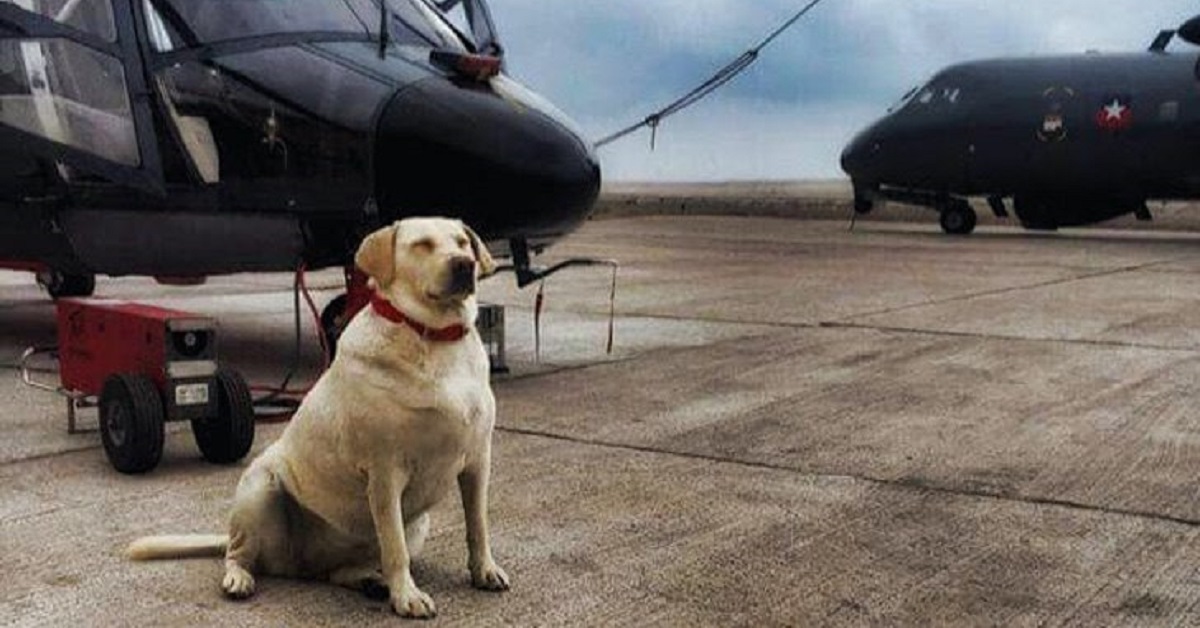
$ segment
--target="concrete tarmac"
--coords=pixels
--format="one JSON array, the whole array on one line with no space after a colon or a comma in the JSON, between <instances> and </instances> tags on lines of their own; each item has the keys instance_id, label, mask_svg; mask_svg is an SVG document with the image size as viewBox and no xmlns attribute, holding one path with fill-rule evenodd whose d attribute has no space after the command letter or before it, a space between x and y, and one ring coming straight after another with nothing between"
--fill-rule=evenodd
<instances>
[{"instance_id":1,"label":"concrete tarmac","mask_svg":"<svg viewBox=\"0 0 1200 628\"><path fill-rule=\"evenodd\" d=\"M535 359L531 314L534 292L513 289L511 276L485 282L483 298L507 305L510 374L493 381L499 404L492 496L493 546L515 586L502 595L469 587L461 510L453 495L437 510L427 551L416 562L415 579L440 607L436 625L523 626L1200 625L1200 428L1195 411L1200 385L1200 236L1182 232L1078 230L1042 235L989 225L970 237L943 237L935 226L864 222L851 234L842 222L696 216L612 218L589 223L547 257L600 256L621 260L614 354L605 355L610 276L602 269L571 270L548 281L539 360ZM0 360L11 376L0 380L0 625L185 626L399 625L385 605L326 584L265 578L251 601L229 602L219 595L220 560L128 563L123 546L141 534L221 531L241 464L225 467L202 463L185 426L172 430L161 466L143 477L122 476L109 468L95 434L66 435L64 401L20 385L12 367L24 346L54 341L52 309L24 274L0 273ZM141 300L219 316L224 358L256 382L277 383L291 360L290 276L223 277L199 288L164 288L142 279L101 280L100 295ZM319 362L307 317L300 380L311 379ZM338 272L312 275L321 302L336 295ZM283 426L260 424L255 452L277 437Z\"/></svg>"}]
</instances>

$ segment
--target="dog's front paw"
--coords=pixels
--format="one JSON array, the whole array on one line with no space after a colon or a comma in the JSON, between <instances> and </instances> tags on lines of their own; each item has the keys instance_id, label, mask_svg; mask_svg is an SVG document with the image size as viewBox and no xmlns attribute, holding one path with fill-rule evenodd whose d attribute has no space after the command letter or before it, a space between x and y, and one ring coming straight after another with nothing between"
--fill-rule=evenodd
<instances>
[{"instance_id":1,"label":"dog's front paw","mask_svg":"<svg viewBox=\"0 0 1200 628\"><path fill-rule=\"evenodd\" d=\"M402 617L421 619L431 619L437 616L436 608L432 599L414 585L405 588L398 594L392 595L391 602L394 611Z\"/></svg>"},{"instance_id":2,"label":"dog's front paw","mask_svg":"<svg viewBox=\"0 0 1200 628\"><path fill-rule=\"evenodd\" d=\"M221 586L227 597L234 599L244 599L250 597L255 592L255 580L252 574L240 566L235 564L229 564Z\"/></svg>"},{"instance_id":3,"label":"dog's front paw","mask_svg":"<svg viewBox=\"0 0 1200 628\"><path fill-rule=\"evenodd\" d=\"M505 571L493 562L489 563L480 567L471 569L473 586L479 589L491 591L507 591L510 587L510 583L509 578Z\"/></svg>"}]
</instances>

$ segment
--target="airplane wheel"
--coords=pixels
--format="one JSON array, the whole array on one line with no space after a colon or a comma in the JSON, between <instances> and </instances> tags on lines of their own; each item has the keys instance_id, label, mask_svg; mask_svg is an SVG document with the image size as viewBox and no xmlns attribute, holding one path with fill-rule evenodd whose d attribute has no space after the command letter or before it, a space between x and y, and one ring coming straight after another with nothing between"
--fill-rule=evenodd
<instances>
[{"instance_id":1,"label":"airplane wheel","mask_svg":"<svg viewBox=\"0 0 1200 628\"><path fill-rule=\"evenodd\" d=\"M84 297L91 296L95 289L95 276L91 274L71 274L52 269L37 273L37 281L53 299L68 297Z\"/></svg>"},{"instance_id":2,"label":"airplane wheel","mask_svg":"<svg viewBox=\"0 0 1200 628\"><path fill-rule=\"evenodd\" d=\"M205 460L219 464L233 463L241 459L249 452L255 438L255 416L250 391L242 376L232 369L220 368L216 374L217 416L191 421L191 427L197 444Z\"/></svg>"},{"instance_id":3,"label":"airplane wheel","mask_svg":"<svg viewBox=\"0 0 1200 628\"><path fill-rule=\"evenodd\" d=\"M106 454L113 467L121 473L136 474L147 472L157 466L162 456L164 436L164 409L158 388L150 378L141 374L117 374L111 376L105 381L99 400L99 418L101 438Z\"/></svg>"},{"instance_id":4,"label":"airplane wheel","mask_svg":"<svg viewBox=\"0 0 1200 628\"><path fill-rule=\"evenodd\" d=\"M954 202L941 209L939 222L944 232L948 234L959 235L964 235L972 233L977 223L977 215L967 202Z\"/></svg>"},{"instance_id":5,"label":"airplane wheel","mask_svg":"<svg viewBox=\"0 0 1200 628\"><path fill-rule=\"evenodd\" d=\"M330 361L335 356L337 343L341 334L349 320L346 314L348 295L342 294L331 301L323 310L321 314L321 328L328 348Z\"/></svg>"}]
</instances>

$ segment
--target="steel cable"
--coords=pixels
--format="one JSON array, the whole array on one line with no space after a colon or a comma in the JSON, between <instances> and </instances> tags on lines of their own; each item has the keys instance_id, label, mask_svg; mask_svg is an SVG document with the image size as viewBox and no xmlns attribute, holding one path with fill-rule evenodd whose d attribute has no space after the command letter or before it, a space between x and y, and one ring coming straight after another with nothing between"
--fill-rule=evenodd
<instances>
[{"instance_id":1,"label":"steel cable","mask_svg":"<svg viewBox=\"0 0 1200 628\"><path fill-rule=\"evenodd\" d=\"M824 0L811 0L808 4L792 16L755 46L719 70L711 77L683 96L640 121L616 132L606 136L596 142L595 146L599 148L629 135L643 128L651 128L651 148L655 145L657 128L664 119L681 111L699 102L734 78L757 60L761 51Z\"/></svg>"}]
</instances>

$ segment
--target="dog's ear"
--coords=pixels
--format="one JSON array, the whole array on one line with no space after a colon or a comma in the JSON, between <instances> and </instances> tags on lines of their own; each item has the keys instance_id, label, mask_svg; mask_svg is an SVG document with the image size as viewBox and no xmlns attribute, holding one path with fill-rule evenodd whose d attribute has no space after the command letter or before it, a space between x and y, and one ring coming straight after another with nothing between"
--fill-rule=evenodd
<instances>
[{"instance_id":1,"label":"dog's ear","mask_svg":"<svg viewBox=\"0 0 1200 628\"><path fill-rule=\"evenodd\" d=\"M488 276L492 274L496 271L496 264L487 247L479 236L468 226L464 222L463 228L470 240L471 247L480 266L480 272L481 276Z\"/></svg>"},{"instance_id":2,"label":"dog's ear","mask_svg":"<svg viewBox=\"0 0 1200 628\"><path fill-rule=\"evenodd\" d=\"M394 278L395 268L395 245L398 226L392 225L373 232L365 237L358 250L355 257L355 262L359 269L375 280L377 286L384 287L391 283Z\"/></svg>"}]
</instances>

